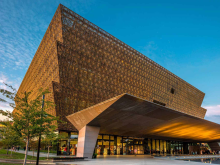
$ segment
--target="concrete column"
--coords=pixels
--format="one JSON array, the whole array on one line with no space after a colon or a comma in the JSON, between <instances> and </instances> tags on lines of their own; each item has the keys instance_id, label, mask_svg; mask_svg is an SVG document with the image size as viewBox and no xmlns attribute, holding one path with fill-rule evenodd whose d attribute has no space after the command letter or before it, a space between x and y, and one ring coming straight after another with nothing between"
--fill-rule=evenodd
<instances>
[{"instance_id":1,"label":"concrete column","mask_svg":"<svg viewBox=\"0 0 220 165\"><path fill-rule=\"evenodd\" d=\"M189 154L188 145L188 143L187 142L183 142L183 153L185 154Z\"/></svg>"},{"instance_id":2,"label":"concrete column","mask_svg":"<svg viewBox=\"0 0 220 165\"><path fill-rule=\"evenodd\" d=\"M78 142L77 149L77 157L89 157L87 158L91 159L93 154L96 143L100 128L98 127L88 126L86 126L79 130Z\"/></svg>"}]
</instances>

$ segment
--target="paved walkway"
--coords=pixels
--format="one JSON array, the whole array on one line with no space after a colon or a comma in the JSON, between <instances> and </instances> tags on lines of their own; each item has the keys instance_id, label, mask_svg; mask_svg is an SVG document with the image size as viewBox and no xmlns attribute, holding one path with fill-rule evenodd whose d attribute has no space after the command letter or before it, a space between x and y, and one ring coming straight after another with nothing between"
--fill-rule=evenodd
<instances>
[{"instance_id":1,"label":"paved walkway","mask_svg":"<svg viewBox=\"0 0 220 165\"><path fill-rule=\"evenodd\" d=\"M103 165L204 165L204 163L194 162L189 162L180 160L176 160L155 158L148 156L141 155L135 156L125 155L127 156L110 156L94 159L90 159L83 161L71 162L67 162L57 163L57 165L100 165L98 164Z\"/></svg>"},{"instance_id":2,"label":"paved walkway","mask_svg":"<svg viewBox=\"0 0 220 165\"><path fill-rule=\"evenodd\" d=\"M128 156L124 157L120 156L111 156L100 158L94 159L90 159L83 161L65 162L54 163L50 161L46 162L47 161L40 161L40 164L49 165L204 165L204 163L198 162L191 162L179 160L177 160L154 158L147 156L141 155L137 155L139 156ZM23 160L15 162L17 161L15 160L8 160L8 161L0 159L0 162L10 162L15 164L18 163L22 163L23 161ZM36 164L35 163L34 161L28 161L28 163L32 164Z\"/></svg>"},{"instance_id":3,"label":"paved walkway","mask_svg":"<svg viewBox=\"0 0 220 165\"><path fill-rule=\"evenodd\" d=\"M213 155L209 154L211 155L175 155L163 156L159 156L155 155L156 158L162 158L175 160L184 159L194 159L209 158L220 158L220 157L219 153L218 155Z\"/></svg>"},{"instance_id":4,"label":"paved walkway","mask_svg":"<svg viewBox=\"0 0 220 165\"><path fill-rule=\"evenodd\" d=\"M105 165L204 165L204 163L198 162L190 162L176 159L192 159L205 157L207 158L216 157L220 157L220 155L193 155L175 156L157 157L153 157L149 155L136 155L138 156L132 155L114 155L110 156L105 156L99 157L96 159L87 159L84 161L61 162L57 163L53 163L50 161L45 164L64 165L98 165L96 164ZM40 157L46 157L48 153L44 153L40 152ZM33 152L29 150L28 155L32 156ZM50 157L56 157L56 154L50 154ZM17 152L25 154L23 153L25 152L21 150L19 151L15 151ZM35 151L35 157L37 153Z\"/></svg>"}]
</instances>

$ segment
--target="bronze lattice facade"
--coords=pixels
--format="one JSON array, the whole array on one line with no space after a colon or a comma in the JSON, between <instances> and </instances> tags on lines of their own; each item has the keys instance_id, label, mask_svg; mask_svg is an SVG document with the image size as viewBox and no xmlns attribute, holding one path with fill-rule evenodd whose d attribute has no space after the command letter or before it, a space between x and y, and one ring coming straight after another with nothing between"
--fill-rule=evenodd
<instances>
[{"instance_id":1,"label":"bronze lattice facade","mask_svg":"<svg viewBox=\"0 0 220 165\"><path fill-rule=\"evenodd\" d=\"M51 109L49 113L60 117L63 120L68 122L65 124L59 124L59 130L67 130L72 131L76 130L69 121L67 121L66 116L121 94L126 93L142 98L197 117L204 118L206 111L201 105L205 94L199 90L140 53L87 20L67 8L60 4L33 59L19 89L18 94L27 91L33 91L32 98L37 90L42 87L50 89L52 93L46 98L55 102L57 108Z\"/></svg>"}]
</instances>

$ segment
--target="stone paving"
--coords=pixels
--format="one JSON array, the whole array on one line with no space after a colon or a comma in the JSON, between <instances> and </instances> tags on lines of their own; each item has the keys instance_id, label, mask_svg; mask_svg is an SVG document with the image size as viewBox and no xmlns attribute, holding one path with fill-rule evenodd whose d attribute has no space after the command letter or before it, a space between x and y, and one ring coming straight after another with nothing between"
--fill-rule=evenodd
<instances>
[{"instance_id":1,"label":"stone paving","mask_svg":"<svg viewBox=\"0 0 220 165\"><path fill-rule=\"evenodd\" d=\"M175 160L184 159L194 159L209 158L220 158L220 157L219 153L218 155L213 155L209 154L211 155L181 155L173 156L175 155L163 156L159 156L158 158L164 159L162 158ZM156 156L155 156L156 158L158 157Z\"/></svg>"},{"instance_id":2,"label":"stone paving","mask_svg":"<svg viewBox=\"0 0 220 165\"><path fill-rule=\"evenodd\" d=\"M141 155L135 156L131 156L125 155L127 156L110 156L101 158L85 160L86 161L69 162L57 163L57 165L202 165L202 164L204 165L204 163L194 162L189 162L181 160L175 160L167 159L155 158L148 156Z\"/></svg>"},{"instance_id":3,"label":"stone paving","mask_svg":"<svg viewBox=\"0 0 220 165\"><path fill-rule=\"evenodd\" d=\"M169 156L155 157L148 155L136 155L138 156L132 155L113 155L111 156L103 156L99 157L96 159L85 159L85 161L64 162L56 163L48 162L49 164L64 165L112 165L178 165L201 165L205 163L197 162L191 162L180 160L177 159L187 159L206 158L220 157L220 155L194 155L174 156ZM46 157L48 153L42 153L41 151L40 156L42 157ZM56 154L54 154L50 153L50 157L56 157ZM29 150L28 155L32 156L33 152ZM26 152L22 150L19 151L15 151L21 153L22 153ZM37 153L35 151L35 157Z\"/></svg>"}]
</instances>

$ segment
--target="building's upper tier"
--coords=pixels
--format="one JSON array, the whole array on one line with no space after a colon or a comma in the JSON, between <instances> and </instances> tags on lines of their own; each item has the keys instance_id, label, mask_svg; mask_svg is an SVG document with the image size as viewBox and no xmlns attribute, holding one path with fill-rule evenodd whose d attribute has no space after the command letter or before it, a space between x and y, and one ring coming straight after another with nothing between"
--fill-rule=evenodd
<instances>
[{"instance_id":1,"label":"building's upper tier","mask_svg":"<svg viewBox=\"0 0 220 165\"><path fill-rule=\"evenodd\" d=\"M58 46L58 55L60 63L60 73L61 83L71 87L81 86L80 90L84 89L84 93L97 93L96 97L102 98L97 102L102 101L122 93L128 93L153 102L196 116L203 118L207 110L200 108L205 94L169 71L147 57L111 35L92 23L62 5L62 14L63 44ZM67 74L71 72L74 74Z\"/></svg>"},{"instance_id":2,"label":"building's upper tier","mask_svg":"<svg viewBox=\"0 0 220 165\"><path fill-rule=\"evenodd\" d=\"M87 20L60 4L44 36L19 89L18 94L27 91L33 91L33 96L39 88L48 88L53 91L49 98L57 105L55 110L50 114L65 114L64 119L66 115L76 112L121 94L126 93L157 103L182 112L202 118L205 116L206 110L201 107L202 102L205 94L180 78L151 60L147 57L124 43ZM55 86L51 85L53 81Z\"/></svg>"}]
</instances>

